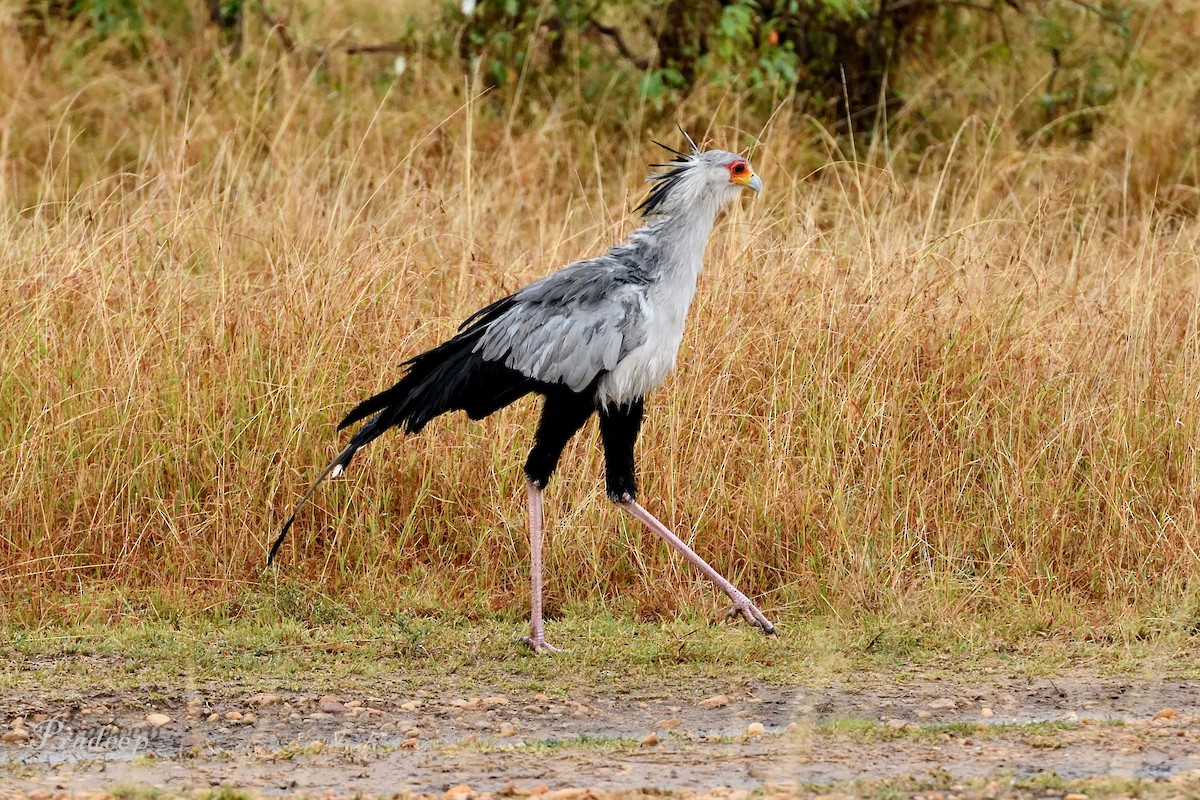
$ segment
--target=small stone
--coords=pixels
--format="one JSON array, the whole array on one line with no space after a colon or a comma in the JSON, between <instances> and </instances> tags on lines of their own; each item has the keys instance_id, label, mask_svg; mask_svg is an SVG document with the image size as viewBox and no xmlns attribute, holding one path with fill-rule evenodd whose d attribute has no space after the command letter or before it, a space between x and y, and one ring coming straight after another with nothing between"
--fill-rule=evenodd
<instances>
[{"instance_id":1,"label":"small stone","mask_svg":"<svg viewBox=\"0 0 1200 800\"><path fill-rule=\"evenodd\" d=\"M983 707L980 712L980 716L985 718L989 718L994 716L994 711L989 707Z\"/></svg>"},{"instance_id":2,"label":"small stone","mask_svg":"<svg viewBox=\"0 0 1200 800\"><path fill-rule=\"evenodd\" d=\"M332 700L323 700L320 704L319 708L321 712L329 714L340 714L345 712L346 708L340 701Z\"/></svg>"},{"instance_id":3,"label":"small stone","mask_svg":"<svg viewBox=\"0 0 1200 800\"><path fill-rule=\"evenodd\" d=\"M228 721L233 721L235 722L243 720L243 715L237 711L229 711L224 714L224 719Z\"/></svg>"},{"instance_id":4,"label":"small stone","mask_svg":"<svg viewBox=\"0 0 1200 800\"><path fill-rule=\"evenodd\" d=\"M1063 800L1089 800L1089 796L1087 794L1079 793L1069 793L1064 796Z\"/></svg>"},{"instance_id":5,"label":"small stone","mask_svg":"<svg viewBox=\"0 0 1200 800\"><path fill-rule=\"evenodd\" d=\"M956 701L950 698L939 698L928 703L928 708L936 710L954 710L957 706Z\"/></svg>"},{"instance_id":6,"label":"small stone","mask_svg":"<svg viewBox=\"0 0 1200 800\"><path fill-rule=\"evenodd\" d=\"M209 722L217 722L221 720L221 715L215 712L208 715L209 716L205 719ZM298 716L297 714L292 716Z\"/></svg>"},{"instance_id":7,"label":"small stone","mask_svg":"<svg viewBox=\"0 0 1200 800\"><path fill-rule=\"evenodd\" d=\"M247 701L249 705L260 707L264 707L276 704L282 702L282 697L276 694L268 693L258 693L251 696Z\"/></svg>"},{"instance_id":8,"label":"small stone","mask_svg":"<svg viewBox=\"0 0 1200 800\"><path fill-rule=\"evenodd\" d=\"M658 721L654 726L656 729L669 730L676 728L681 724L679 719L672 718Z\"/></svg>"},{"instance_id":9,"label":"small stone","mask_svg":"<svg viewBox=\"0 0 1200 800\"><path fill-rule=\"evenodd\" d=\"M887 727L894 730L902 730L907 724L906 720L895 718L891 718L884 721Z\"/></svg>"},{"instance_id":10,"label":"small stone","mask_svg":"<svg viewBox=\"0 0 1200 800\"><path fill-rule=\"evenodd\" d=\"M730 702L730 698L726 695L722 694L718 694L707 698L699 702L700 705L706 708L712 709L724 707Z\"/></svg>"},{"instance_id":11,"label":"small stone","mask_svg":"<svg viewBox=\"0 0 1200 800\"><path fill-rule=\"evenodd\" d=\"M1155 713L1153 719L1156 720L1173 719L1178 716L1178 712L1174 708L1164 708Z\"/></svg>"},{"instance_id":12,"label":"small stone","mask_svg":"<svg viewBox=\"0 0 1200 800\"><path fill-rule=\"evenodd\" d=\"M639 743L641 747L649 747L659 744L659 739L657 733L653 731L646 736Z\"/></svg>"},{"instance_id":13,"label":"small stone","mask_svg":"<svg viewBox=\"0 0 1200 800\"><path fill-rule=\"evenodd\" d=\"M363 706L363 702L360 700L353 700L344 704L349 709L359 708Z\"/></svg>"},{"instance_id":14,"label":"small stone","mask_svg":"<svg viewBox=\"0 0 1200 800\"><path fill-rule=\"evenodd\" d=\"M411 701L406 701L400 705L400 710L412 712L418 709L422 706L422 702L418 700L413 700Z\"/></svg>"},{"instance_id":15,"label":"small stone","mask_svg":"<svg viewBox=\"0 0 1200 800\"><path fill-rule=\"evenodd\" d=\"M400 747L402 749L416 749L419 744L419 740L413 736L409 738L405 739L401 742Z\"/></svg>"},{"instance_id":16,"label":"small stone","mask_svg":"<svg viewBox=\"0 0 1200 800\"><path fill-rule=\"evenodd\" d=\"M915 716L919 719L924 720L928 720L933 716L931 712L923 709L915 711Z\"/></svg>"},{"instance_id":17,"label":"small stone","mask_svg":"<svg viewBox=\"0 0 1200 800\"><path fill-rule=\"evenodd\" d=\"M470 786L464 785L457 785L447 790L443 795L443 800L466 800L474 794L474 790Z\"/></svg>"},{"instance_id":18,"label":"small stone","mask_svg":"<svg viewBox=\"0 0 1200 800\"><path fill-rule=\"evenodd\" d=\"M248 726L257 724L257 717L253 712L248 712L242 715L241 723Z\"/></svg>"},{"instance_id":19,"label":"small stone","mask_svg":"<svg viewBox=\"0 0 1200 800\"><path fill-rule=\"evenodd\" d=\"M146 715L145 720L152 728L158 728L166 725L172 721L171 717L162 713L157 712Z\"/></svg>"},{"instance_id":20,"label":"small stone","mask_svg":"<svg viewBox=\"0 0 1200 800\"><path fill-rule=\"evenodd\" d=\"M510 722L500 724L498 734L502 738L514 737L516 733L516 728L514 724Z\"/></svg>"},{"instance_id":21,"label":"small stone","mask_svg":"<svg viewBox=\"0 0 1200 800\"><path fill-rule=\"evenodd\" d=\"M765 727L760 721L749 724L746 730L746 737L755 737L763 735L765 732Z\"/></svg>"},{"instance_id":22,"label":"small stone","mask_svg":"<svg viewBox=\"0 0 1200 800\"><path fill-rule=\"evenodd\" d=\"M506 705L510 702L507 697L499 695L484 698L482 702L485 707L490 707Z\"/></svg>"},{"instance_id":23,"label":"small stone","mask_svg":"<svg viewBox=\"0 0 1200 800\"><path fill-rule=\"evenodd\" d=\"M7 731L0 737L4 742L14 744L27 742L30 738L30 734L24 728L19 728Z\"/></svg>"},{"instance_id":24,"label":"small stone","mask_svg":"<svg viewBox=\"0 0 1200 800\"><path fill-rule=\"evenodd\" d=\"M548 702L550 699L550 697L544 693L540 693L535 695L534 699L540 702Z\"/></svg>"}]
</instances>

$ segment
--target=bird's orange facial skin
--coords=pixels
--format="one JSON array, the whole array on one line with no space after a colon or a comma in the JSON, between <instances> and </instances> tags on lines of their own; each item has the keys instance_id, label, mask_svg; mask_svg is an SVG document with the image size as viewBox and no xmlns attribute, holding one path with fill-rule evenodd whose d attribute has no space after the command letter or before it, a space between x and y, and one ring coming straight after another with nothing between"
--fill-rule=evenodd
<instances>
[{"instance_id":1,"label":"bird's orange facial skin","mask_svg":"<svg viewBox=\"0 0 1200 800\"><path fill-rule=\"evenodd\" d=\"M748 185L754 176L754 172L746 161L736 161L728 165L730 176L730 182L742 185Z\"/></svg>"}]
</instances>

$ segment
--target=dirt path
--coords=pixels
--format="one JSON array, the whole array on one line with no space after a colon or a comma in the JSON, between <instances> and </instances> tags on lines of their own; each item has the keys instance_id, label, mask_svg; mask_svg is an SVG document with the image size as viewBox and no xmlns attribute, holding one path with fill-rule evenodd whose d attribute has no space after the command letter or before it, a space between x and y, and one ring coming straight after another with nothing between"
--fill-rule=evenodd
<instances>
[{"instance_id":1,"label":"dirt path","mask_svg":"<svg viewBox=\"0 0 1200 800\"><path fill-rule=\"evenodd\" d=\"M179 790L231 785L264 794L413 792L441 795L460 785L481 792L557 791L589 786L597 793L649 789L724 794L746 789L788 794L840 789L865 778L913 788L995 796L997 778L1013 792L1111 777L1179 788L1200 786L1200 684L1180 679L1117 679L1079 673L1045 680L983 675L961 681L861 675L818 688L693 680L688 686L650 685L627 691L604 685L565 696L510 694L477 686L468 691L396 695L383 684L340 695L245 692L235 682L211 683L195 689L83 696L62 689L52 698L0 697L6 733L0 756L10 776L0 793L79 792L136 784Z\"/></svg>"}]
</instances>

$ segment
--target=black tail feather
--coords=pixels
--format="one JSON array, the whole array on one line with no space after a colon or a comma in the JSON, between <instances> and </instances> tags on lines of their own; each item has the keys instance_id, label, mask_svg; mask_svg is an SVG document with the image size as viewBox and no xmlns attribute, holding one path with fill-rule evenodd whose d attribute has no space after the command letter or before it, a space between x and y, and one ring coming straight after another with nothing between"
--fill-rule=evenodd
<instances>
[{"instance_id":1,"label":"black tail feather","mask_svg":"<svg viewBox=\"0 0 1200 800\"><path fill-rule=\"evenodd\" d=\"M316 478L294 508L292 513L286 521L270 550L267 561L267 567L271 565L299 511L311 497L319 484L339 466L343 469L349 464L355 452L360 448L353 440Z\"/></svg>"},{"instance_id":2,"label":"black tail feather","mask_svg":"<svg viewBox=\"0 0 1200 800\"><path fill-rule=\"evenodd\" d=\"M495 361L485 361L474 350L480 331L476 328L467 330L450 340L406 362L407 372L394 386L360 403L338 424L339 431L370 415L376 415L355 432L346 448L323 470L303 496L283 526L269 553L268 566L272 563L299 511L326 477L347 467L357 451L394 426L399 426L409 433L419 432L433 418L453 410L464 410L472 419L480 419L539 388L537 382Z\"/></svg>"},{"instance_id":3,"label":"black tail feather","mask_svg":"<svg viewBox=\"0 0 1200 800\"><path fill-rule=\"evenodd\" d=\"M338 455L318 476L296 505L291 515L284 524L269 553L267 564L271 565L287 533L301 508L311 497L319 484L332 473L335 478L348 466L356 453L391 427L384 414L380 414L355 432L347 446Z\"/></svg>"}]
</instances>

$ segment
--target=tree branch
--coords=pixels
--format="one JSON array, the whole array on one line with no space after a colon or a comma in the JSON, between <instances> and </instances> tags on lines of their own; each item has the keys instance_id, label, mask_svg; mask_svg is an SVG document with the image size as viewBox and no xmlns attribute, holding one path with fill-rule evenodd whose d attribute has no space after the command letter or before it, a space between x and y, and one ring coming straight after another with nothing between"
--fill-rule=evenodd
<instances>
[{"instance_id":1,"label":"tree branch","mask_svg":"<svg viewBox=\"0 0 1200 800\"><path fill-rule=\"evenodd\" d=\"M403 53L407 52L409 48L408 44L402 41L396 41L394 42L367 45L357 44L348 44L344 46L344 52L349 55L381 53Z\"/></svg>"},{"instance_id":2,"label":"tree branch","mask_svg":"<svg viewBox=\"0 0 1200 800\"><path fill-rule=\"evenodd\" d=\"M593 18L588 18L588 25L599 33L608 37L613 41L620 53L640 70L648 70L653 66L652 62L640 57L631 50L625 42L618 28L601 23Z\"/></svg>"}]
</instances>

